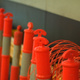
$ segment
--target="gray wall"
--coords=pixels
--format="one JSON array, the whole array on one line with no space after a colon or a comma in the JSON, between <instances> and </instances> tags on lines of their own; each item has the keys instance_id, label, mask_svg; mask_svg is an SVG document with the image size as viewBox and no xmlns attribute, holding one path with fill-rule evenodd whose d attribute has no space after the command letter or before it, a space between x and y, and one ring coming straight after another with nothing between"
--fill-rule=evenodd
<instances>
[{"instance_id":1,"label":"gray wall","mask_svg":"<svg viewBox=\"0 0 80 80\"><path fill-rule=\"evenodd\" d=\"M5 8L6 12L10 12L13 13L14 17L13 18L13 22L14 28L19 24L23 26L23 29L27 28L27 23L30 21L34 23L34 25L35 29L40 28L44 29L45 21L44 23L45 19L45 12L32 7L26 6L27 5L22 5L18 3L13 2L6 0L2 0L1 3L1 7Z\"/></svg>"},{"instance_id":2,"label":"gray wall","mask_svg":"<svg viewBox=\"0 0 80 80\"><path fill-rule=\"evenodd\" d=\"M52 13L42 10L35 8L25 5L19 3L11 2L7 0L4 0L0 1L0 7L1 7L5 8L6 12L12 12L14 16L13 19L13 28L16 28L17 25L22 25L22 27L23 29L28 28L26 26L29 21L33 22L34 24L34 30L36 29L40 29L38 28L46 30L47 34L47 36L46 36L49 40L51 42L55 40L61 39L65 39L70 40L80 45L80 40L79 36L80 32L80 22L78 21L73 20L62 16L57 15L53 13Z\"/></svg>"}]
</instances>

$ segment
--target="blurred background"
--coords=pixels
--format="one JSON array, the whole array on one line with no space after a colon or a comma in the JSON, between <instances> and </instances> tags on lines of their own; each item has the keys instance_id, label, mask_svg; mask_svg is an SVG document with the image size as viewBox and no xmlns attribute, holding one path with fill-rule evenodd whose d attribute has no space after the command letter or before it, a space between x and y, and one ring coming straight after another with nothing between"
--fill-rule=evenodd
<instances>
[{"instance_id":1,"label":"blurred background","mask_svg":"<svg viewBox=\"0 0 80 80\"><path fill-rule=\"evenodd\" d=\"M5 8L6 12L10 12L13 13L14 17L13 18L13 29L16 29L17 25L21 25L22 26L22 30L26 29L27 27L27 23L29 22L33 22L34 26L34 30L37 29L43 29L47 32L47 36L46 36L49 41L51 42L56 40L63 39L70 40L78 44L79 46L80 44L80 16L80 0L0 0L0 8Z\"/></svg>"}]
</instances>

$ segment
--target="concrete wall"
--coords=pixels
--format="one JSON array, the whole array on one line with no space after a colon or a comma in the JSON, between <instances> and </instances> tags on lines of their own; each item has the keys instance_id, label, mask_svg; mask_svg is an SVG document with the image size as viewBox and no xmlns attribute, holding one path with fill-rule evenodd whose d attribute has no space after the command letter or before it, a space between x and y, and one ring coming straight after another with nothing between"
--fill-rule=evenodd
<instances>
[{"instance_id":1,"label":"concrete wall","mask_svg":"<svg viewBox=\"0 0 80 80\"><path fill-rule=\"evenodd\" d=\"M80 21L80 16L79 18L80 14L80 8L79 10L80 6L80 0L9 0L11 1L23 4L37 8L43 10L53 13L66 17L76 20Z\"/></svg>"},{"instance_id":2,"label":"concrete wall","mask_svg":"<svg viewBox=\"0 0 80 80\"><path fill-rule=\"evenodd\" d=\"M39 10L36 8L31 7L24 5L23 5L19 3L12 2L7 0L3 0L1 1L1 5L4 9L5 7L6 12L12 12L14 16L13 19L13 26L15 29L17 25L22 25L23 29L27 28L27 23L30 21L34 23L35 28L34 29L40 28L44 29L45 21L44 23L45 19L45 12L41 10Z\"/></svg>"},{"instance_id":3,"label":"concrete wall","mask_svg":"<svg viewBox=\"0 0 80 80\"><path fill-rule=\"evenodd\" d=\"M80 31L80 23L78 19L80 19L79 17L80 15L78 14L78 10L75 6L75 9L74 7L70 8L72 7L69 7L70 3L69 5L67 1L66 5L64 4L66 3L62 3L62 5L59 2L63 0L52 0L55 1L55 8L53 10L55 11L56 10L58 11L56 12L50 12L53 11L49 8L49 7L54 8L52 7L51 7L53 4L50 5L51 2L47 4L49 5L48 9L52 11L49 11L42 9L43 8L32 6L26 4L29 2L27 2L24 4L20 2L16 2L5 0L1 0L0 4L1 6L2 7L6 9L6 12L8 12L8 11L13 13L14 17L13 18L13 28L16 28L17 25L22 25L23 30L28 27L26 26L29 21L33 22L34 24L34 30L36 29L40 29L38 28L46 30L47 34L47 36L46 36L49 40L51 42L55 40L61 39L65 39L70 40L80 45L80 35L79 37ZM61 9L60 13L59 14L58 16L59 9ZM60 14L61 13L63 13L64 15L61 16ZM68 18L66 15L66 17L64 17L65 14L68 15ZM41 5L39 5L39 6L43 7L43 4ZM70 12L68 12L72 9L74 9ZM37 3L36 3L38 7L38 1ZM31 1L33 0L29 0L27 1ZM36 1L34 3L37 1L35 0L32 1ZM74 2L74 0L73 1L71 4ZM63 6L64 7L61 7L59 6ZM23 2L25 1L23 0L22 0ZM72 0L67 0L70 1ZM76 5L78 4L73 4ZM66 6L66 9L65 7L64 6ZM72 17L71 19L69 18ZM28 0L24 0L26 1ZM39 1L41 0L37 0ZM44 4L44 2L44 0L43 1ZM68 7L67 9L67 5ZM59 4L61 5L58 5Z\"/></svg>"}]
</instances>

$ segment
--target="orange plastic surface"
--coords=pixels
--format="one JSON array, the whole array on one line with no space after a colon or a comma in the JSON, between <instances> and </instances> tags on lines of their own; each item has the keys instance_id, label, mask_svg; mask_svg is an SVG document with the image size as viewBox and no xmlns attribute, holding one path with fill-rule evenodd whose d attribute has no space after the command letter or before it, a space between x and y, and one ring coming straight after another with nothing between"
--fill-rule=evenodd
<instances>
[{"instance_id":1,"label":"orange plastic surface","mask_svg":"<svg viewBox=\"0 0 80 80\"><path fill-rule=\"evenodd\" d=\"M79 74L79 62L76 62L74 59L74 57L78 57L79 55L78 51L73 50L69 49L70 50L65 51L62 57L65 59L69 59L67 60L62 62L63 68L63 80L79 80L79 76L78 78Z\"/></svg>"},{"instance_id":2,"label":"orange plastic surface","mask_svg":"<svg viewBox=\"0 0 80 80\"><path fill-rule=\"evenodd\" d=\"M51 77L51 73L50 64L49 51L49 47L43 45L47 45L49 43L47 39L45 38L38 38L37 41L39 44L39 46L35 48L36 59L37 71L37 78L40 79L50 79Z\"/></svg>"},{"instance_id":3,"label":"orange plastic surface","mask_svg":"<svg viewBox=\"0 0 80 80\"><path fill-rule=\"evenodd\" d=\"M75 50L79 52L79 57L74 57L75 60L80 62L80 46L79 46L75 43L71 41L67 40L58 40L54 41L48 45L50 48L50 55L49 53L50 59L50 63L52 75L52 80L62 80L63 74L62 76L63 69L61 64L63 60L66 60L64 59L63 59L62 55L63 55L65 51L71 49ZM79 70L79 75L80 73L80 68ZM80 76L78 76L79 77L80 79ZM72 80L72 79L71 78L71 80Z\"/></svg>"},{"instance_id":4,"label":"orange plastic surface","mask_svg":"<svg viewBox=\"0 0 80 80\"><path fill-rule=\"evenodd\" d=\"M11 66L11 69L10 80L18 80L19 78L19 70L20 68L15 66Z\"/></svg>"},{"instance_id":5,"label":"orange plastic surface","mask_svg":"<svg viewBox=\"0 0 80 80\"><path fill-rule=\"evenodd\" d=\"M1 80L8 80L9 74L9 68L10 60L10 56L4 55L2 55L2 59L1 66Z\"/></svg>"},{"instance_id":6,"label":"orange plastic surface","mask_svg":"<svg viewBox=\"0 0 80 80\"><path fill-rule=\"evenodd\" d=\"M3 36L7 37L11 37L12 33L12 23L13 19L9 18L14 16L13 15L12 13L8 13L6 14L8 17L4 19L4 31Z\"/></svg>"},{"instance_id":7,"label":"orange plastic surface","mask_svg":"<svg viewBox=\"0 0 80 80\"><path fill-rule=\"evenodd\" d=\"M2 51L2 47L0 47L0 78L1 76L1 59Z\"/></svg>"},{"instance_id":8,"label":"orange plastic surface","mask_svg":"<svg viewBox=\"0 0 80 80\"><path fill-rule=\"evenodd\" d=\"M24 35L23 48L23 52L26 53L32 53L33 40L34 34L34 30L32 30L33 26L33 23L31 22L29 22L27 26L29 26L27 27L29 28L24 30Z\"/></svg>"},{"instance_id":9,"label":"orange plastic surface","mask_svg":"<svg viewBox=\"0 0 80 80\"><path fill-rule=\"evenodd\" d=\"M17 31L15 31L14 36L14 44L17 45L21 45L22 44L23 34L21 31L21 27L22 28L19 24L17 27Z\"/></svg>"},{"instance_id":10,"label":"orange plastic surface","mask_svg":"<svg viewBox=\"0 0 80 80\"><path fill-rule=\"evenodd\" d=\"M31 62L34 64L36 64L36 59L34 49L35 47L39 46L39 43L37 43L37 39L39 38L43 38L42 35L45 36L46 36L47 33L42 29L38 29L34 31L34 35L38 35L38 36L33 38L33 49L32 54L32 58Z\"/></svg>"},{"instance_id":11,"label":"orange plastic surface","mask_svg":"<svg viewBox=\"0 0 80 80\"><path fill-rule=\"evenodd\" d=\"M19 80L28 80L27 77L22 76L21 75Z\"/></svg>"},{"instance_id":12,"label":"orange plastic surface","mask_svg":"<svg viewBox=\"0 0 80 80\"><path fill-rule=\"evenodd\" d=\"M4 20L5 16L4 13L5 9L4 8L0 8L0 31L3 31L4 24Z\"/></svg>"}]
</instances>

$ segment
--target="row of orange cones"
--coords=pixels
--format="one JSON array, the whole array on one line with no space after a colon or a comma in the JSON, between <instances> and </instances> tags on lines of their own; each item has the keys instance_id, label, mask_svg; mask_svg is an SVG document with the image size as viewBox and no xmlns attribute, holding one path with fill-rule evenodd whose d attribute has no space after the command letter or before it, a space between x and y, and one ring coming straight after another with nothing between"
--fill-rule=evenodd
<instances>
[{"instance_id":1,"label":"row of orange cones","mask_svg":"<svg viewBox=\"0 0 80 80\"><path fill-rule=\"evenodd\" d=\"M51 75L49 54L49 47L45 46L46 45L50 42L45 38L41 36L43 35L46 36L46 32L44 30L40 29L34 31L33 29L32 31L33 25L32 21L31 23L30 21L27 26L29 26L27 27L29 28L24 30L24 35L23 48L21 68L20 72L20 76L19 80L29 80L27 74L30 63L35 64L37 66L37 70L36 77L38 80L51 80ZM9 71L10 57L10 43L12 28L12 23L13 19L10 18L10 16L12 17L14 16L10 13L8 13L4 14L4 10L2 7L0 10L0 32L1 32L0 36L3 32L3 37L1 41L3 41L1 46L0 47L0 67L1 77L0 79L3 80L8 80L9 75ZM69 50L64 53L63 58L67 59L68 57L68 60L63 62L62 64L63 66L63 80L78 80L79 63L74 61L73 57L78 56L78 52L77 52L73 50ZM14 45L17 46L21 46L22 40L22 35L23 35L21 31L20 33L21 27L22 26L18 26L17 29L19 31L15 32L14 39ZM10 80L18 80L19 74L19 66L16 66L12 65L11 68ZM37 35L38 33L38 37L34 37L34 35ZM6 19L5 16L8 16ZM15 53L17 52L16 50ZM32 61L31 59L32 56ZM17 60L16 58L15 60ZM16 61L15 62L16 64Z\"/></svg>"},{"instance_id":2,"label":"row of orange cones","mask_svg":"<svg viewBox=\"0 0 80 80\"><path fill-rule=\"evenodd\" d=\"M44 30L40 29L34 31L33 29L32 31L33 25L32 21L31 23L30 21L27 26L28 26L28 29L25 29L24 32L23 50L21 67L20 74L20 80L28 80L27 74L30 63L32 62L32 63L37 65L37 78L40 79L51 79L50 65L49 60L50 62L49 57L49 47L45 46L46 45L50 42L45 38L41 36L44 35L45 37L46 33ZM9 71L10 57L10 43L12 28L12 23L13 19L10 18L10 16L12 17L14 16L10 13L8 13L4 14L4 10L5 11L2 7L0 10L0 29L1 33L3 30L3 40L0 52L1 56L0 54L0 62L1 60L0 65L1 69L0 73L1 71L1 77L0 79L3 80L8 80L9 75ZM22 26L18 26L17 29L18 31L15 32L14 35L15 33L14 38L14 45L17 46L21 46L22 41L22 37L23 33L21 31L20 33L21 27ZM13 66L12 64L11 69L10 80L18 80L19 74L19 66ZM38 33L38 37L34 37L34 35L37 35ZM6 19L5 16L8 16ZM15 54L17 52L16 50ZM31 59L32 56L32 61ZM15 62L16 64L16 61Z\"/></svg>"}]
</instances>

